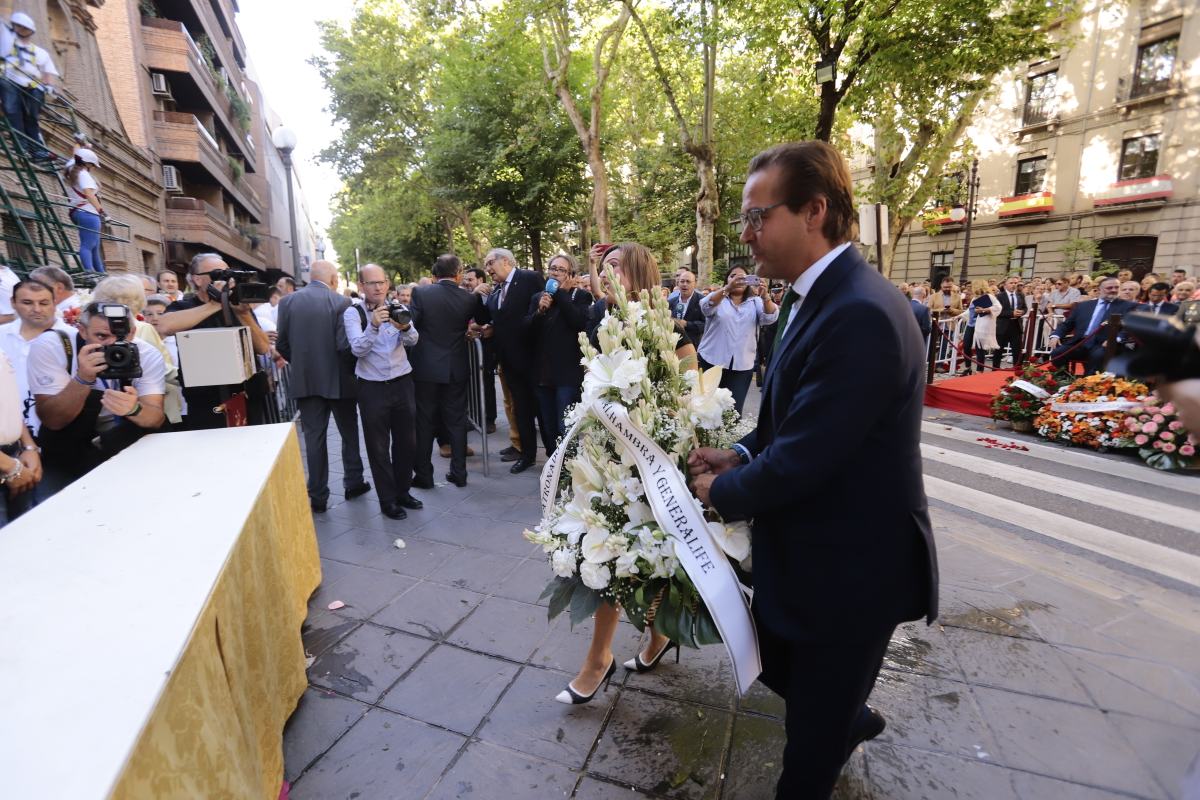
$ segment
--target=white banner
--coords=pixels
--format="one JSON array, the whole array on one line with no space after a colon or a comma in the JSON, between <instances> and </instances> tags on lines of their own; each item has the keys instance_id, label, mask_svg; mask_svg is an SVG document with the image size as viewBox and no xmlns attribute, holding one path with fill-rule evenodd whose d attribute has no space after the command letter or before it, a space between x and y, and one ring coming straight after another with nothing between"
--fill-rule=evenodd
<instances>
[{"instance_id":1,"label":"white banner","mask_svg":"<svg viewBox=\"0 0 1200 800\"><path fill-rule=\"evenodd\" d=\"M1043 400L1050 396L1050 393L1038 386L1030 382L1023 380L1015 380L1010 386L1024 391L1039 400Z\"/></svg>"},{"instance_id":2,"label":"white banner","mask_svg":"<svg viewBox=\"0 0 1200 800\"><path fill-rule=\"evenodd\" d=\"M1055 403L1051 403L1051 410L1060 413L1099 413L1115 411L1124 411L1144 406L1146 402L1130 401L1122 401Z\"/></svg>"},{"instance_id":3,"label":"white banner","mask_svg":"<svg viewBox=\"0 0 1200 800\"><path fill-rule=\"evenodd\" d=\"M683 476L667 453L630 420L624 407L616 403L597 401L589 410L614 436L618 443L635 459L648 502L661 528L676 541L676 554L686 573L698 590L716 625L732 661L739 692L744 695L762 670L755 627L747 600L728 558L712 538L700 504L691 493ZM577 434L582 420L572 427L543 469L541 480L541 495L544 517L556 498L567 443Z\"/></svg>"}]
</instances>

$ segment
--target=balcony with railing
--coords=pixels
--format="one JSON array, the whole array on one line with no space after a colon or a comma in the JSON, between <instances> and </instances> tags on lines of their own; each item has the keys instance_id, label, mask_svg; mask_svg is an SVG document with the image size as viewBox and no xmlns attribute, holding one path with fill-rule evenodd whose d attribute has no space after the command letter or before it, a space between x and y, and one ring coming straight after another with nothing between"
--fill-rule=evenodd
<instances>
[{"instance_id":1,"label":"balcony with railing","mask_svg":"<svg viewBox=\"0 0 1200 800\"><path fill-rule=\"evenodd\" d=\"M188 113L156 111L153 116L157 151L162 161L198 165L228 193L245 211L254 222L260 222L263 218L263 204L255 190L236 171L230 159L221 149L213 134L196 115Z\"/></svg>"},{"instance_id":2,"label":"balcony with railing","mask_svg":"<svg viewBox=\"0 0 1200 800\"><path fill-rule=\"evenodd\" d=\"M1173 196L1173 180L1171 175L1158 175L1154 176L1120 181L1113 184L1108 188L1094 195L1093 204L1097 213L1126 211L1158 207Z\"/></svg>"},{"instance_id":3,"label":"balcony with railing","mask_svg":"<svg viewBox=\"0 0 1200 800\"><path fill-rule=\"evenodd\" d=\"M167 242L180 242L195 245L218 252L234 261L260 269L265 268L266 264L264 257L253 240L231 225L221 212L203 200L191 197L170 197L167 201L165 220Z\"/></svg>"},{"instance_id":4,"label":"balcony with railing","mask_svg":"<svg viewBox=\"0 0 1200 800\"><path fill-rule=\"evenodd\" d=\"M1054 212L1054 196L1052 192L1035 192L1002 198L998 211L998 216L1001 223L1023 223L1040 221Z\"/></svg>"},{"instance_id":5,"label":"balcony with railing","mask_svg":"<svg viewBox=\"0 0 1200 800\"><path fill-rule=\"evenodd\" d=\"M212 108L234 148L246 159L248 171L257 172L257 160L250 133L242 128L238 121L231 98L214 77L205 56L183 23L162 18L142 17L142 35L147 67L153 71L175 75L172 86L176 101L185 106Z\"/></svg>"}]
</instances>

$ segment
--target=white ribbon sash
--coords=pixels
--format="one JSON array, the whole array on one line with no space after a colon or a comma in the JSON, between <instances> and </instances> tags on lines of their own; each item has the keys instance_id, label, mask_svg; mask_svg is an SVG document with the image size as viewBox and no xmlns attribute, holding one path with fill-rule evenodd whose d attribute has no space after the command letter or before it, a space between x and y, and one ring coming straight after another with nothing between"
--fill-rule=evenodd
<instances>
[{"instance_id":1,"label":"white ribbon sash","mask_svg":"<svg viewBox=\"0 0 1200 800\"><path fill-rule=\"evenodd\" d=\"M749 607L735 573L725 554L713 540L699 503L690 492L684 478L669 455L629 419L626 409L618 403L595 401L589 410L613 435L622 448L633 457L656 521L676 542L675 554L707 606L730 656L740 694L744 695L762 670L756 632ZM544 517L556 499L567 444L576 436L585 416L570 429L542 471L540 491Z\"/></svg>"},{"instance_id":2,"label":"white ribbon sash","mask_svg":"<svg viewBox=\"0 0 1200 800\"><path fill-rule=\"evenodd\" d=\"M1031 395L1036 399L1043 400L1050 397L1050 393L1033 383L1023 380L1016 380L1010 385Z\"/></svg>"},{"instance_id":3,"label":"white ribbon sash","mask_svg":"<svg viewBox=\"0 0 1200 800\"><path fill-rule=\"evenodd\" d=\"M1051 404L1051 411L1062 413L1100 413L1116 411L1124 411L1144 406L1146 402L1120 400L1118 401L1092 402L1057 402Z\"/></svg>"}]
</instances>

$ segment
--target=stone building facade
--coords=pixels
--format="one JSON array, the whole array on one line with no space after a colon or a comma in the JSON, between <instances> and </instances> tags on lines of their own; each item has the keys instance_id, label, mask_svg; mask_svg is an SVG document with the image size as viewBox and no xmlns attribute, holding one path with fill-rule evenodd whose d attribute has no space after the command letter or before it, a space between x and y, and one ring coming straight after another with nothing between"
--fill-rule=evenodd
<instances>
[{"instance_id":1,"label":"stone building facade","mask_svg":"<svg viewBox=\"0 0 1200 800\"><path fill-rule=\"evenodd\" d=\"M979 191L970 242L969 277L993 277L1012 272L1040 276L1091 269L1102 261L1133 269L1138 277L1152 271L1162 275L1182 265L1194 277L1200 269L1200 18L1195 0L1148 0L1144 2L1085 1L1079 21L1061 31L1064 45L1057 57L1013 71L1000 79L991 99L981 105L967 134L978 156ZM933 208L900 239L891 270L893 280L912 281L962 275L965 225L951 221L949 206Z\"/></svg>"}]
</instances>

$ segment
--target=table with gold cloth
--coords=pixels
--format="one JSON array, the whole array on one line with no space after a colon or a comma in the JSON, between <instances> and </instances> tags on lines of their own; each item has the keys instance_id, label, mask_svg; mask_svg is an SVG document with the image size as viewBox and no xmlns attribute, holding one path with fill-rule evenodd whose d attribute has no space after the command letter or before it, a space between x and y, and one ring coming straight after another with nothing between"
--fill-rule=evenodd
<instances>
[{"instance_id":1,"label":"table with gold cloth","mask_svg":"<svg viewBox=\"0 0 1200 800\"><path fill-rule=\"evenodd\" d=\"M282 730L306 686L304 651L300 635L307 599L320 581L320 566L295 430L288 424L149 436L0 532L0 798L277 798L283 777Z\"/></svg>"}]
</instances>

